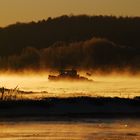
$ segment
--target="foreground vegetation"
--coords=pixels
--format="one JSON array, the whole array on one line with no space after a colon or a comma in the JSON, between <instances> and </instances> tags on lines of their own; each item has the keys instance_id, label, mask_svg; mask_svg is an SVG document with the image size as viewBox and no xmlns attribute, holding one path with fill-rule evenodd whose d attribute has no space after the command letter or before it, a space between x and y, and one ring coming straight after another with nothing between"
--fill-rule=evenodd
<instances>
[{"instance_id":1,"label":"foreground vegetation","mask_svg":"<svg viewBox=\"0 0 140 140\"><path fill-rule=\"evenodd\" d=\"M133 99L122 98L100 97L71 97L69 98L45 98L41 100L6 100L8 101L1 100L0 103L0 117L12 117L10 116L19 117L46 117L46 119L49 117L61 118L66 117L117 117L140 117L140 97L136 97Z\"/></svg>"}]
</instances>

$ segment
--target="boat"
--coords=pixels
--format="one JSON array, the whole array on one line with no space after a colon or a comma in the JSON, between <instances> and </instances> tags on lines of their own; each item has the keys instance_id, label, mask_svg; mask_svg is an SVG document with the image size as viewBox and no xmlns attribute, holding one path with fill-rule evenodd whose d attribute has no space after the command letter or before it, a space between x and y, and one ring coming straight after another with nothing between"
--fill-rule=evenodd
<instances>
[{"instance_id":1,"label":"boat","mask_svg":"<svg viewBox=\"0 0 140 140\"><path fill-rule=\"evenodd\" d=\"M59 75L55 76L53 75L49 75L48 78L50 81L64 81L68 80L75 81L91 81L89 82L93 81L85 77L79 75L77 71L78 70L72 69L66 69L68 70L61 69L63 70L59 70Z\"/></svg>"}]
</instances>

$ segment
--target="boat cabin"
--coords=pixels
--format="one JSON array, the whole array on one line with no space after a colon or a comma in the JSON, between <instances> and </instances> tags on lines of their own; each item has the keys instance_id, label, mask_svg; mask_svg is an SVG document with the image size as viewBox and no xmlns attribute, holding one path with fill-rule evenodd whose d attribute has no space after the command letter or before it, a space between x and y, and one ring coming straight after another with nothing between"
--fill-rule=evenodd
<instances>
[{"instance_id":1,"label":"boat cabin","mask_svg":"<svg viewBox=\"0 0 140 140\"><path fill-rule=\"evenodd\" d=\"M60 76L64 76L77 77L78 75L76 70L72 69L68 70L60 70L59 73Z\"/></svg>"}]
</instances>

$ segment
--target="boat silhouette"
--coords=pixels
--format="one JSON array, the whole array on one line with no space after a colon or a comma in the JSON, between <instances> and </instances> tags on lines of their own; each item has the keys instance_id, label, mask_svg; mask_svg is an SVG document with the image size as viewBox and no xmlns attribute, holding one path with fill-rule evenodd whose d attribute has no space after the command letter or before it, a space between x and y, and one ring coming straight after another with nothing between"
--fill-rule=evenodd
<instances>
[{"instance_id":1,"label":"boat silhouette","mask_svg":"<svg viewBox=\"0 0 140 140\"><path fill-rule=\"evenodd\" d=\"M48 78L50 81L62 81L66 80L77 81L91 81L89 82L93 81L85 77L81 76L78 74L77 70L73 69L61 69L63 70L59 70L59 75L55 76L53 75L49 75Z\"/></svg>"}]
</instances>

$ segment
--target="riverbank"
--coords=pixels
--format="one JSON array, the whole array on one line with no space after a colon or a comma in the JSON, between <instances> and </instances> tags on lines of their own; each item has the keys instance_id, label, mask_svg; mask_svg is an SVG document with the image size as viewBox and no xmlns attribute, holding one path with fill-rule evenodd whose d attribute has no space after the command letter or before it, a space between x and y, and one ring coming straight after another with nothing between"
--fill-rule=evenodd
<instances>
[{"instance_id":1,"label":"riverbank","mask_svg":"<svg viewBox=\"0 0 140 140\"><path fill-rule=\"evenodd\" d=\"M111 118L114 117L140 117L140 98L136 97L132 99L126 98L121 98L115 97L117 98L105 97L81 97L61 98L56 98L52 97L54 98L46 98L39 100L18 100L0 101L0 117L8 118L11 117L45 117L49 119L51 118L60 119L74 118L91 117Z\"/></svg>"}]
</instances>

